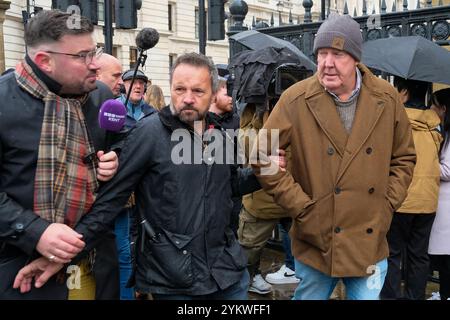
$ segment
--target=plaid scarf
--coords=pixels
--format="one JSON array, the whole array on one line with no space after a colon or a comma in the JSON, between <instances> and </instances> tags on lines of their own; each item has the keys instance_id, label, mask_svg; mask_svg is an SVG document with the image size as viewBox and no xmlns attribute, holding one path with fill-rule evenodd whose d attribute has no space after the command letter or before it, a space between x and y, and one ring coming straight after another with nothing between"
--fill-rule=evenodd
<instances>
[{"instance_id":1,"label":"plaid scarf","mask_svg":"<svg viewBox=\"0 0 450 320\"><path fill-rule=\"evenodd\" d=\"M26 61L22 61L17 65L15 73L18 85L33 96L45 102L44 115L40 139L36 172L34 184L34 199L33 208L34 212L47 221L61 223L74 227L81 217L89 211L95 199L95 195L98 185L95 165L91 160L86 164L83 160L87 155L96 154L88 134L82 107L87 98L87 94L80 99L65 99L50 91L47 87L36 75Z\"/></svg>"}]
</instances>

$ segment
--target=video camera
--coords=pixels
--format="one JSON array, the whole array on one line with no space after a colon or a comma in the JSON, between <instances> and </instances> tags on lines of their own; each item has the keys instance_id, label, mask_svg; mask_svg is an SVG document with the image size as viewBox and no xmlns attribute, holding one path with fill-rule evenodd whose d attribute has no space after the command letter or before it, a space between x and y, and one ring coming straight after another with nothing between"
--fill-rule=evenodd
<instances>
[{"instance_id":1,"label":"video camera","mask_svg":"<svg viewBox=\"0 0 450 320\"><path fill-rule=\"evenodd\" d=\"M283 92L288 88L299 81L303 80L313 75L314 72L306 69L297 64L293 63L284 63L279 66L275 69L269 82L267 89L267 96L269 100L271 105L274 106ZM224 76L227 80L227 95L233 97L234 83L235 81L234 74L231 73Z\"/></svg>"},{"instance_id":2,"label":"video camera","mask_svg":"<svg viewBox=\"0 0 450 320\"><path fill-rule=\"evenodd\" d=\"M279 98L284 91L291 86L299 81L303 80L313 75L313 72L301 67L297 64L293 63L286 63L277 67L271 80L269 85L268 92L269 96Z\"/></svg>"}]
</instances>

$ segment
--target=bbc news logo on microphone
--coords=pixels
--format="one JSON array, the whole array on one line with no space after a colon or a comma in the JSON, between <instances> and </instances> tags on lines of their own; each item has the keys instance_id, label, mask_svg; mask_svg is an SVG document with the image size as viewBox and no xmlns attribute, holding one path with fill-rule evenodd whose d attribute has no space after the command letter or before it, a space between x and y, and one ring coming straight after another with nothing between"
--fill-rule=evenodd
<instances>
[{"instance_id":1,"label":"bbc news logo on microphone","mask_svg":"<svg viewBox=\"0 0 450 320\"><path fill-rule=\"evenodd\" d=\"M117 123L122 122L124 118L125 120L125 115L116 114L108 112L104 112L103 115L106 119L107 117L107 121Z\"/></svg>"}]
</instances>

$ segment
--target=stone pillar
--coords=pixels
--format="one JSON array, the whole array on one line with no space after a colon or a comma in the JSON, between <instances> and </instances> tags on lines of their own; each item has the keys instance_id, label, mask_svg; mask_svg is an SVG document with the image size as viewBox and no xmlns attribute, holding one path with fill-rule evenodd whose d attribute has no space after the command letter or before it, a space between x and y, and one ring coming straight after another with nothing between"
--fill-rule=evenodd
<instances>
[{"instance_id":1,"label":"stone pillar","mask_svg":"<svg viewBox=\"0 0 450 320\"><path fill-rule=\"evenodd\" d=\"M2 73L5 69L5 56L4 43L3 24L5 19L5 15L6 11L10 8L10 1L6 1L0 0L0 73Z\"/></svg>"}]
</instances>

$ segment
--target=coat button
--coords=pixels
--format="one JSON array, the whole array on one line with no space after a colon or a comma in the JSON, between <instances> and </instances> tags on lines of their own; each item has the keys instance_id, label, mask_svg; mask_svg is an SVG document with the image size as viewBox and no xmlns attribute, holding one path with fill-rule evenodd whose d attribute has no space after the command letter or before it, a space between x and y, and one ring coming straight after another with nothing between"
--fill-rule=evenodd
<instances>
[{"instance_id":1,"label":"coat button","mask_svg":"<svg viewBox=\"0 0 450 320\"><path fill-rule=\"evenodd\" d=\"M327 154L331 156L332 155L334 154L334 149L331 147L330 146L327 150Z\"/></svg>"},{"instance_id":2,"label":"coat button","mask_svg":"<svg viewBox=\"0 0 450 320\"><path fill-rule=\"evenodd\" d=\"M22 232L24 228L24 225L21 223L16 223L15 226L16 232Z\"/></svg>"},{"instance_id":3,"label":"coat button","mask_svg":"<svg viewBox=\"0 0 450 320\"><path fill-rule=\"evenodd\" d=\"M373 231L373 229L371 228L369 228L365 231L369 234L371 234Z\"/></svg>"},{"instance_id":4,"label":"coat button","mask_svg":"<svg viewBox=\"0 0 450 320\"><path fill-rule=\"evenodd\" d=\"M337 234L341 232L341 228L340 227L336 227L334 230L336 234L337 232Z\"/></svg>"},{"instance_id":5,"label":"coat button","mask_svg":"<svg viewBox=\"0 0 450 320\"><path fill-rule=\"evenodd\" d=\"M185 255L187 254L187 251L185 250L184 249L182 253Z\"/></svg>"},{"instance_id":6,"label":"coat button","mask_svg":"<svg viewBox=\"0 0 450 320\"><path fill-rule=\"evenodd\" d=\"M370 147L369 146L366 150L366 153L370 155L372 153L373 149Z\"/></svg>"},{"instance_id":7,"label":"coat button","mask_svg":"<svg viewBox=\"0 0 450 320\"><path fill-rule=\"evenodd\" d=\"M335 189L335 194L340 194L341 192L341 188L337 187Z\"/></svg>"},{"instance_id":8,"label":"coat button","mask_svg":"<svg viewBox=\"0 0 450 320\"><path fill-rule=\"evenodd\" d=\"M375 190L372 186L368 191L370 194L374 193Z\"/></svg>"}]
</instances>

